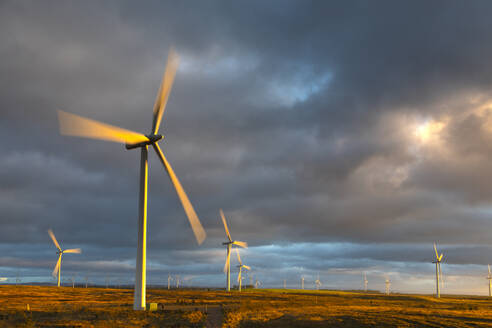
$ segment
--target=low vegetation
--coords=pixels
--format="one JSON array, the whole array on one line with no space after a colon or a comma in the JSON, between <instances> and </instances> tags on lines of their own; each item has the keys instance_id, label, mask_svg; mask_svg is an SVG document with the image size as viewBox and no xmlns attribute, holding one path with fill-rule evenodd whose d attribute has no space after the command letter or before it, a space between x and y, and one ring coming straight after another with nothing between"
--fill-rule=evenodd
<instances>
[{"instance_id":1,"label":"low vegetation","mask_svg":"<svg viewBox=\"0 0 492 328\"><path fill-rule=\"evenodd\" d=\"M21 286L0 286L0 327L204 327L221 322L208 322L207 314L200 312L204 305L214 307L221 306L222 320L222 327L424 327L492 327L492 299L485 297L445 296L439 300L431 296L394 294L389 296L377 293L339 292L335 291L269 290L246 290L241 293L233 292L182 289L178 290L152 289L148 290L147 301L163 304L164 310L152 312L136 312L132 310L133 298L133 290L124 289L86 288ZM184 306L187 310L177 310L176 306ZM166 310L166 306L174 306L174 310Z\"/></svg>"}]
</instances>

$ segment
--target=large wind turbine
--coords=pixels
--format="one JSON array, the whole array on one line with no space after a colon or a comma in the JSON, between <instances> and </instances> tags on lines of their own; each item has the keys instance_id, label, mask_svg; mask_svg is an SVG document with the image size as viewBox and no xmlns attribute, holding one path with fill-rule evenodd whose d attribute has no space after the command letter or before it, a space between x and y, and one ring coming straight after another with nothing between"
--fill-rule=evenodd
<instances>
[{"instance_id":1,"label":"large wind turbine","mask_svg":"<svg viewBox=\"0 0 492 328\"><path fill-rule=\"evenodd\" d=\"M123 143L127 149L141 148L140 175L139 217L138 226L138 241L136 265L136 273L134 295L134 310L144 310L146 306L146 243L147 221L147 198L148 176L148 147L152 145L164 167L175 189L190 223L198 243L202 243L207 236L186 194L172 168L163 153L157 142L163 138L158 131L179 63L178 55L171 49L167 61L166 67L154 106L152 128L150 134L146 135L109 125L62 111L58 112L61 134L66 135L83 137Z\"/></svg>"},{"instance_id":2,"label":"large wind turbine","mask_svg":"<svg viewBox=\"0 0 492 328\"><path fill-rule=\"evenodd\" d=\"M436 243L434 243L434 247L436 258L437 259L431 263L435 263L436 267L436 297L439 298L440 298L440 280L442 283L442 277L441 264L440 266L443 257L443 253L439 256L437 249Z\"/></svg>"},{"instance_id":3,"label":"large wind turbine","mask_svg":"<svg viewBox=\"0 0 492 328\"><path fill-rule=\"evenodd\" d=\"M239 254L238 248L235 248L236 251L239 264L238 266L239 270L238 277L238 282L239 292L241 291L242 281L242 267L248 270L252 269L249 266L245 265L243 265Z\"/></svg>"},{"instance_id":4,"label":"large wind turbine","mask_svg":"<svg viewBox=\"0 0 492 328\"><path fill-rule=\"evenodd\" d=\"M488 266L488 274L487 278L489 282L489 297L492 297L492 275L490 267L490 263Z\"/></svg>"},{"instance_id":5,"label":"large wind turbine","mask_svg":"<svg viewBox=\"0 0 492 328\"><path fill-rule=\"evenodd\" d=\"M227 251L226 260L224 268L224 272L226 272L227 283L226 288L227 291L230 291L230 256L232 245L236 245L245 248L249 247L248 246L246 242L232 240L226 221L223 211L220 208L220 213L227 237L228 237L228 241L222 243L222 244L227 246Z\"/></svg>"},{"instance_id":6,"label":"large wind turbine","mask_svg":"<svg viewBox=\"0 0 492 328\"><path fill-rule=\"evenodd\" d=\"M52 273L52 274L55 278L57 274L57 286L60 287L61 275L61 267L62 255L66 253L73 253L80 254L81 252L81 248L73 249L62 250L58 242L57 241L55 236L51 229L49 229L48 232L53 242L57 248L58 259L55 267Z\"/></svg>"},{"instance_id":7,"label":"large wind turbine","mask_svg":"<svg viewBox=\"0 0 492 328\"><path fill-rule=\"evenodd\" d=\"M366 276L366 272L364 272L364 281L363 279L364 287L364 292L367 292L368 281Z\"/></svg>"}]
</instances>

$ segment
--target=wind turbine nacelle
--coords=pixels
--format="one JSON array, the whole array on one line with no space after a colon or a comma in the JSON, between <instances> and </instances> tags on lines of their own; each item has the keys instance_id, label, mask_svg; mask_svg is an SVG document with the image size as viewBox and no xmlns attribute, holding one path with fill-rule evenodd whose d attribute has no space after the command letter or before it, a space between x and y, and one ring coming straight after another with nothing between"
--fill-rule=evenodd
<instances>
[{"instance_id":1,"label":"wind turbine nacelle","mask_svg":"<svg viewBox=\"0 0 492 328\"><path fill-rule=\"evenodd\" d=\"M158 134L156 135L146 135L146 137L150 140L134 144L127 144L126 143L125 148L129 150L153 144L162 139L163 139L163 136Z\"/></svg>"}]
</instances>

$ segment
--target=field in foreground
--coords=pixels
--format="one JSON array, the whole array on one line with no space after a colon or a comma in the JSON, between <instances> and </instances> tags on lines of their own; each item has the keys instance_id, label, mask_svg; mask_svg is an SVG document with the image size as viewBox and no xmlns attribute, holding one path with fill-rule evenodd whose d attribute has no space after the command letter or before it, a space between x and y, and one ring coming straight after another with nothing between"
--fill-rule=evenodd
<instances>
[{"instance_id":1,"label":"field in foreground","mask_svg":"<svg viewBox=\"0 0 492 328\"><path fill-rule=\"evenodd\" d=\"M165 311L147 312L135 312L131 310L133 294L132 290L120 289L17 286L0 286L0 327L209 327L213 326L226 327L425 327L492 327L492 299L484 297L444 297L439 300L429 296L409 295L393 295L387 296L376 293L367 293L324 291L278 290L249 290L241 293L235 292L187 290L169 290L149 289L147 301L164 304ZM207 304L208 315L194 309ZM215 308L217 313L211 314ZM30 310L26 310L29 303Z\"/></svg>"}]
</instances>

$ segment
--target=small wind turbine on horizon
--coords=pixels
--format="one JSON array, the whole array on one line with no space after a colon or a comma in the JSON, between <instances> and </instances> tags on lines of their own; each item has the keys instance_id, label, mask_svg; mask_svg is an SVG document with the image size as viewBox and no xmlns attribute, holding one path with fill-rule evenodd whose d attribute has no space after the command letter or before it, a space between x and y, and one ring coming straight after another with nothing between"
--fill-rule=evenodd
<instances>
[{"instance_id":1,"label":"small wind turbine on horizon","mask_svg":"<svg viewBox=\"0 0 492 328\"><path fill-rule=\"evenodd\" d=\"M228 240L228 241L222 243L222 245L226 245L227 247L226 261L224 267L224 271L226 274L226 291L230 292L230 255L232 246L234 245L246 248L249 246L246 242L232 240L226 221L223 211L220 208L220 214L224 227Z\"/></svg>"},{"instance_id":2,"label":"small wind turbine on horizon","mask_svg":"<svg viewBox=\"0 0 492 328\"><path fill-rule=\"evenodd\" d=\"M170 274L168 274L167 285L167 289L170 290L170 284L172 279Z\"/></svg>"},{"instance_id":3,"label":"small wind turbine on horizon","mask_svg":"<svg viewBox=\"0 0 492 328\"><path fill-rule=\"evenodd\" d=\"M318 272L317 279L315 281L316 290L320 290L319 289L322 284L319 278L319 274Z\"/></svg>"},{"instance_id":4,"label":"small wind turbine on horizon","mask_svg":"<svg viewBox=\"0 0 492 328\"><path fill-rule=\"evenodd\" d=\"M152 146L163 165L169 177L180 200L199 245L205 240L206 234L184 190L175 173L158 144L163 137L158 132L179 63L179 58L175 51L171 49L168 56L166 67L156 99L153 111L153 122L150 134L146 135L106 124L58 110L58 116L60 124L60 134L65 135L83 137L116 142L125 144L126 149L141 148L140 173L138 240L134 297L134 310L144 310L146 306L146 255L147 233L147 200L148 178L148 147Z\"/></svg>"},{"instance_id":5,"label":"small wind turbine on horizon","mask_svg":"<svg viewBox=\"0 0 492 328\"><path fill-rule=\"evenodd\" d=\"M364 286L364 292L367 292L368 281L366 276L366 272L364 272L364 278L363 282Z\"/></svg>"},{"instance_id":6,"label":"small wind turbine on horizon","mask_svg":"<svg viewBox=\"0 0 492 328\"><path fill-rule=\"evenodd\" d=\"M385 281L385 294L388 295L390 294L390 289L391 283L388 277L387 277Z\"/></svg>"},{"instance_id":7,"label":"small wind turbine on horizon","mask_svg":"<svg viewBox=\"0 0 492 328\"><path fill-rule=\"evenodd\" d=\"M252 269L249 266L245 265L243 265L240 257L238 248L235 248L236 251L239 264L238 266L239 270L238 277L237 282L238 280L238 288L239 292L241 292L242 282L242 268L246 268L244 269L248 270Z\"/></svg>"},{"instance_id":8,"label":"small wind turbine on horizon","mask_svg":"<svg viewBox=\"0 0 492 328\"><path fill-rule=\"evenodd\" d=\"M492 297L492 275L491 271L490 264L488 264L488 275L486 279L488 279L489 295L489 297Z\"/></svg>"},{"instance_id":9,"label":"small wind turbine on horizon","mask_svg":"<svg viewBox=\"0 0 492 328\"><path fill-rule=\"evenodd\" d=\"M304 280L305 280L304 276L301 276L301 289L304 290Z\"/></svg>"},{"instance_id":10,"label":"small wind turbine on horizon","mask_svg":"<svg viewBox=\"0 0 492 328\"><path fill-rule=\"evenodd\" d=\"M431 263L435 263L436 267L436 297L439 298L440 298L440 282L442 282L442 278L441 263L443 257L443 253L442 252L440 256L438 253L436 243L434 243L434 247L436 258L437 259Z\"/></svg>"},{"instance_id":11,"label":"small wind turbine on horizon","mask_svg":"<svg viewBox=\"0 0 492 328\"><path fill-rule=\"evenodd\" d=\"M66 253L73 253L78 254L82 253L80 248L72 249L62 250L52 230L50 229L49 228L48 233L58 250L57 252L58 256L58 260L52 273L53 277L57 277L57 286L60 287L61 275L61 269L62 255Z\"/></svg>"}]
</instances>

